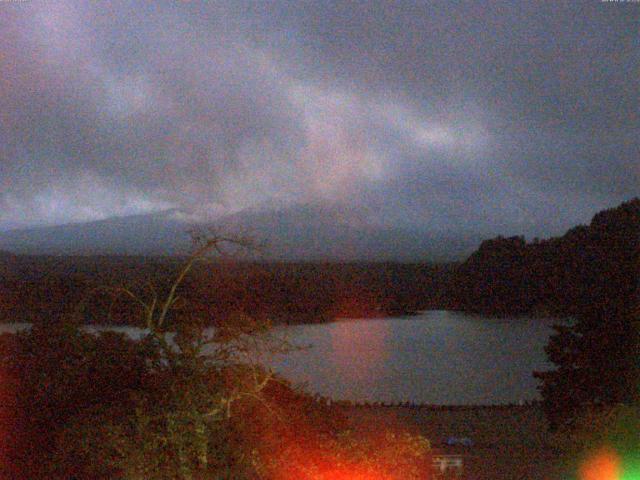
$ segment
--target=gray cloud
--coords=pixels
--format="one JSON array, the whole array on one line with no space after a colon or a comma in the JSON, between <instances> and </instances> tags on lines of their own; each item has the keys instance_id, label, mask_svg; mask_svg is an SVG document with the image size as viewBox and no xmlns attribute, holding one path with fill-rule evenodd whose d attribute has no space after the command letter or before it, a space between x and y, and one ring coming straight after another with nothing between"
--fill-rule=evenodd
<instances>
[{"instance_id":1,"label":"gray cloud","mask_svg":"<svg viewBox=\"0 0 640 480\"><path fill-rule=\"evenodd\" d=\"M371 222L448 229L524 230L541 235L553 233L640 192L640 124L638 117L640 48L637 30L640 8L635 4L587 2L518 3L320 2L78 2L63 0L59 2L8 2L0 5L1 76L0 103L0 227L66 222L179 207L204 218L259 206L314 202L336 202L370 210Z\"/></svg>"}]
</instances>

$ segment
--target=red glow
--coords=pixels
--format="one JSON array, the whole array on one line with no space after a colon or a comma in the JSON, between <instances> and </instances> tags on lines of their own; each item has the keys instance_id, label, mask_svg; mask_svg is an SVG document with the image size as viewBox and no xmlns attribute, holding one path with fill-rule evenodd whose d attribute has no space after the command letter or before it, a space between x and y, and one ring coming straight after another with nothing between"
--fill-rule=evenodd
<instances>
[{"instance_id":1,"label":"red glow","mask_svg":"<svg viewBox=\"0 0 640 480\"><path fill-rule=\"evenodd\" d=\"M337 469L329 471L323 474L318 480L394 480L389 477L365 471L360 471L356 468L351 469Z\"/></svg>"},{"instance_id":2,"label":"red glow","mask_svg":"<svg viewBox=\"0 0 640 480\"><path fill-rule=\"evenodd\" d=\"M400 480L428 478L430 458L426 441L402 426L403 422L391 415L369 417L369 413L361 417L318 404L309 409L308 399L299 397L288 389L274 384L267 389L266 395L269 400L269 409L263 403L239 402L233 418L239 421L237 430L243 437L243 444L255 446L252 454L257 456L261 466L260 477L269 480ZM335 333L342 351L346 354L356 341L347 325L332 324L339 327ZM371 330L364 344L375 352L384 351L386 326L383 331ZM368 358L375 364L377 353Z\"/></svg>"},{"instance_id":3,"label":"red glow","mask_svg":"<svg viewBox=\"0 0 640 480\"><path fill-rule=\"evenodd\" d=\"M599 451L594 455L588 458L582 465L580 469L580 480L619 480L621 477L621 464L619 456L613 451L605 448Z\"/></svg>"},{"instance_id":4,"label":"red glow","mask_svg":"<svg viewBox=\"0 0 640 480\"><path fill-rule=\"evenodd\" d=\"M370 468L354 466L348 467L320 467L311 464L307 467L303 466L297 466L294 471L282 472L273 480L401 480L391 476L373 472Z\"/></svg>"}]
</instances>

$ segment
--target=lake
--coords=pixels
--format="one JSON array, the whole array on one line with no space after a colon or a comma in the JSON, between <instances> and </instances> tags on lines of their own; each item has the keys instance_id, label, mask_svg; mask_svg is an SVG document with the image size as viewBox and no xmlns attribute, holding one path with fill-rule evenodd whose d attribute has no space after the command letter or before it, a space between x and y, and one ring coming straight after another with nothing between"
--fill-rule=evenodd
<instances>
[{"instance_id":1,"label":"lake","mask_svg":"<svg viewBox=\"0 0 640 480\"><path fill-rule=\"evenodd\" d=\"M519 318L493 318L448 311L428 311L412 317L358 320L341 320L333 323L278 327L291 342L308 348L268 360L278 372L296 384L306 384L308 391L339 400L444 404L482 404L515 403L539 398L532 372L549 368L544 349L552 330L550 320ZM137 337L141 330L124 327L114 328ZM15 330L15 324L0 326L1 331Z\"/></svg>"},{"instance_id":2,"label":"lake","mask_svg":"<svg viewBox=\"0 0 640 480\"><path fill-rule=\"evenodd\" d=\"M365 320L346 320L328 324L291 326L286 328L290 339L295 343L312 345L308 350L292 353L273 362L275 368L288 378L296 382L307 382L309 390L331 398L364 401L405 402L440 404L478 404L515 403L539 398L536 388L537 382L532 376L532 371L550 368L544 350L552 330L550 320L520 318L514 319L499 319L448 311L428 311L412 317Z\"/></svg>"}]
</instances>

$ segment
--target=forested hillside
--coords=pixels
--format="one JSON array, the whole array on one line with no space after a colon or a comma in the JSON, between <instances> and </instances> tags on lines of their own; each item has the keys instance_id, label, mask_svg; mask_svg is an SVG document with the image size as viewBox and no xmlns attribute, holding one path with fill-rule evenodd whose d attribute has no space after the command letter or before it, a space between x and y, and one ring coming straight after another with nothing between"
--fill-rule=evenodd
<instances>
[{"instance_id":1,"label":"forested hillside","mask_svg":"<svg viewBox=\"0 0 640 480\"><path fill-rule=\"evenodd\" d=\"M209 321L236 312L270 318L278 322L320 322L342 317L370 317L403 314L425 309L451 309L498 315L522 314L572 316L592 308L626 311L638 297L640 226L640 199L634 199L615 208L595 214L589 226L575 226L562 237L526 242L524 237L499 237L487 240L462 264L435 265L424 263L212 263L200 265L184 287L184 296L192 308L206 316ZM128 312L120 312L104 289L119 286L126 277L143 291L151 282L160 290L180 259L171 257L93 256L82 257L19 256L0 253L0 321L36 321L72 311L90 295L93 312L85 320L103 322L127 318ZM109 320L104 316L110 307L113 315Z\"/></svg>"},{"instance_id":2,"label":"forested hillside","mask_svg":"<svg viewBox=\"0 0 640 480\"><path fill-rule=\"evenodd\" d=\"M340 317L356 318L406 314L425 309L438 308L445 303L446 284L455 266L448 265L377 263L235 263L205 262L198 265L180 288L182 309L175 310L198 315L205 324L212 324L225 317L239 313L272 320L277 323L308 323L330 321ZM153 288L162 291L170 282L172 273L181 260L177 258L121 257L110 256L72 257L8 256L0 265L0 322L24 321L37 322L80 312L84 323L129 323L135 316L136 305L114 291L127 280L127 285L143 298L149 298Z\"/></svg>"},{"instance_id":3,"label":"forested hillside","mask_svg":"<svg viewBox=\"0 0 640 480\"><path fill-rule=\"evenodd\" d=\"M528 242L522 237L499 237L486 241L457 269L450 294L452 301L458 309L490 314L550 314L562 316L572 316L588 310L605 309L612 315L627 310L638 302L638 285L640 278L640 199L636 198L617 207L597 213L589 225L574 227L561 237Z\"/></svg>"}]
</instances>

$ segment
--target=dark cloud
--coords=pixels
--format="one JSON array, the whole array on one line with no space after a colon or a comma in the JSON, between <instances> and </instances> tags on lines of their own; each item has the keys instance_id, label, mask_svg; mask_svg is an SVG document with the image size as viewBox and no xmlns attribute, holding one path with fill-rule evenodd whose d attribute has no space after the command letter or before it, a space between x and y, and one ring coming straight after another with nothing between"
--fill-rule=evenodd
<instances>
[{"instance_id":1,"label":"dark cloud","mask_svg":"<svg viewBox=\"0 0 640 480\"><path fill-rule=\"evenodd\" d=\"M371 222L450 229L554 234L576 222L584 222L595 211L640 193L639 38L640 5L632 3L570 2L423 3L419 2L77 2L64 0L54 3L34 1L1 3L0 14L0 227L73 221L178 207L202 219L251 207L313 202L336 202L368 210Z\"/></svg>"}]
</instances>

